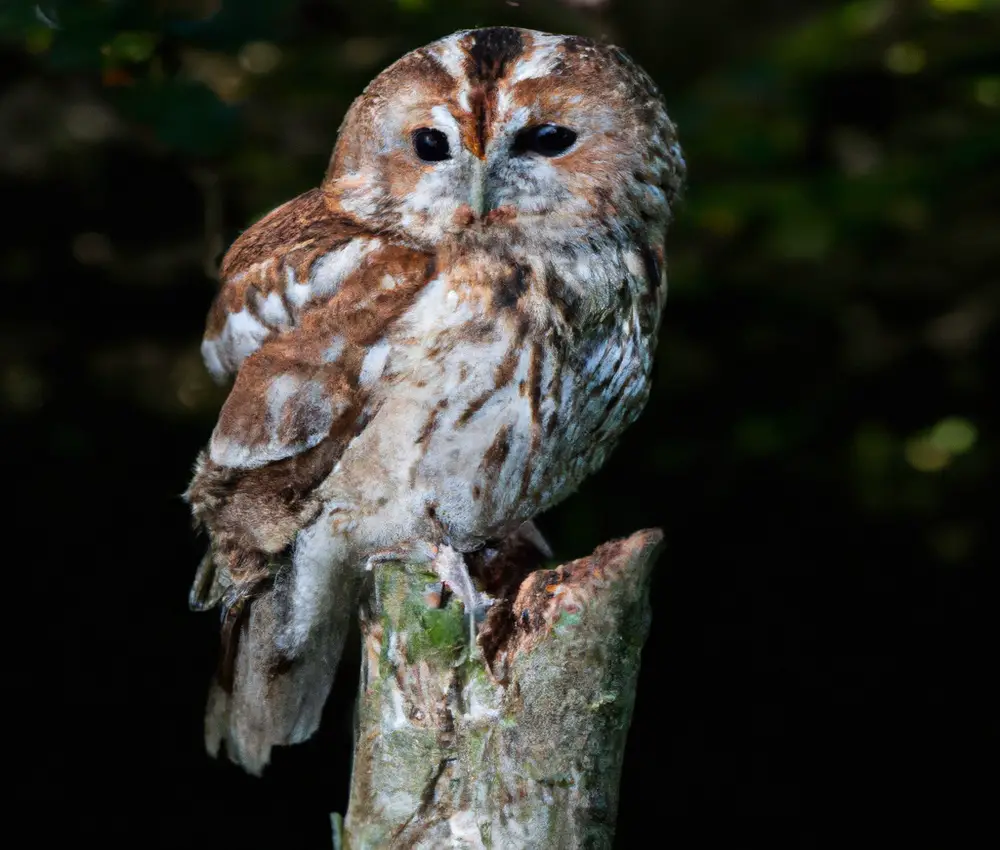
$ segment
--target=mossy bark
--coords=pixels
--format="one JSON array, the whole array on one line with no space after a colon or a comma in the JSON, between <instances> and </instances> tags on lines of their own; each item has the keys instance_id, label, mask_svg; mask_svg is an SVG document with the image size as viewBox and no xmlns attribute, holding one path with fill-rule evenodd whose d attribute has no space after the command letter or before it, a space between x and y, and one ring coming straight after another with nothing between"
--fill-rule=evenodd
<instances>
[{"instance_id":1,"label":"mossy bark","mask_svg":"<svg viewBox=\"0 0 1000 850\"><path fill-rule=\"evenodd\" d=\"M351 796L346 820L335 819L336 844L345 848L611 848L623 751L632 711L641 650L649 628L648 580L662 534L646 531L599 547L591 556L551 569L522 573L499 592L471 647L467 616L456 598L441 604L441 586L433 575L391 566L377 568L372 592L362 615L363 654Z\"/></svg>"}]
</instances>

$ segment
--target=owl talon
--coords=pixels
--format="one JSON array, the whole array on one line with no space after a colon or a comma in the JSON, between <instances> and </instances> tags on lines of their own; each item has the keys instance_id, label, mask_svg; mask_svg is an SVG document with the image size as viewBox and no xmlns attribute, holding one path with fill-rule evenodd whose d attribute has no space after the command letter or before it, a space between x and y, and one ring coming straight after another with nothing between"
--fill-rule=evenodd
<instances>
[{"instance_id":1,"label":"owl talon","mask_svg":"<svg viewBox=\"0 0 1000 850\"><path fill-rule=\"evenodd\" d=\"M431 568L461 601L467 613L474 615L484 611L489 605L488 597L476 589L470 576L463 555L449 546L440 546L436 556L431 563Z\"/></svg>"},{"instance_id":2,"label":"owl talon","mask_svg":"<svg viewBox=\"0 0 1000 850\"><path fill-rule=\"evenodd\" d=\"M469 619L470 653L474 653L476 644L476 623L484 618L485 612L492 603L491 599L476 589L469 573L463 555L448 545L438 547L437 553L432 562L432 569L460 600Z\"/></svg>"},{"instance_id":3,"label":"owl talon","mask_svg":"<svg viewBox=\"0 0 1000 850\"><path fill-rule=\"evenodd\" d=\"M368 557L364 568L369 571L388 563L420 564L429 563L430 568L460 601L470 622L470 650L475 648L476 624L484 619L486 612L494 601L475 587L462 554L447 544L435 545L421 542L410 546L376 552Z\"/></svg>"},{"instance_id":4,"label":"owl talon","mask_svg":"<svg viewBox=\"0 0 1000 850\"><path fill-rule=\"evenodd\" d=\"M249 595L246 587L239 585L231 585L223 594L220 601L220 623L224 625L228 622L238 619L241 615Z\"/></svg>"}]
</instances>

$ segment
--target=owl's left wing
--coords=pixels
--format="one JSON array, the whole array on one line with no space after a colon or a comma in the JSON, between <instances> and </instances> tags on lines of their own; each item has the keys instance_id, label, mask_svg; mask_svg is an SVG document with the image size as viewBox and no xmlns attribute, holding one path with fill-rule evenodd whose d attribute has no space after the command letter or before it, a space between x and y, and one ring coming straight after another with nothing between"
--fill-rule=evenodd
<instances>
[{"instance_id":1,"label":"owl's left wing","mask_svg":"<svg viewBox=\"0 0 1000 850\"><path fill-rule=\"evenodd\" d=\"M385 337L396 319L408 309L435 270L430 256L378 236L349 230L343 218L331 214L319 189L282 206L250 228L231 248L223 265L224 286L213 307L205 340L206 360L218 375L235 370L237 376L187 494L197 520L209 531L216 563L235 578L259 573L260 554L280 551L310 517L308 495L333 467L348 441L363 428L377 405L379 382L390 349ZM219 589L206 576L205 585Z\"/></svg>"},{"instance_id":2,"label":"owl's left wing","mask_svg":"<svg viewBox=\"0 0 1000 850\"><path fill-rule=\"evenodd\" d=\"M339 423L359 416L359 382L366 360L388 326L412 301L433 266L429 257L369 231L335 206L322 189L313 189L276 208L241 234L228 251L220 267L221 287L209 313L202 351L208 369L219 381L236 374L236 380L212 437L209 453L212 462L231 469L256 469L299 454L318 445Z\"/></svg>"},{"instance_id":3,"label":"owl's left wing","mask_svg":"<svg viewBox=\"0 0 1000 850\"><path fill-rule=\"evenodd\" d=\"M304 314L336 294L347 278L359 271L371 255L384 245L382 241L342 213L333 211L322 189L313 189L273 210L241 234L226 253L220 269L221 288L209 312L201 353L210 372L219 382L236 373L246 358L270 339L296 327Z\"/></svg>"},{"instance_id":4,"label":"owl's left wing","mask_svg":"<svg viewBox=\"0 0 1000 850\"><path fill-rule=\"evenodd\" d=\"M223 287L210 316L204 347L207 364L217 376L237 374L207 449L199 459L187 496L197 521L209 532L210 550L196 576L190 599L197 610L223 602L222 653L206 716L206 744L214 754L223 740L231 757L255 773L263 767L272 746L302 740L317 726L345 630L328 623L318 644L289 663L275 643L284 623L287 590L280 583L290 544L322 508L316 491L353 437L363 429L377 410L390 348L386 338L397 318L411 306L435 271L432 257L377 236L351 230L342 218L330 214L319 191L303 195L258 222L234 244L223 265Z\"/></svg>"}]
</instances>

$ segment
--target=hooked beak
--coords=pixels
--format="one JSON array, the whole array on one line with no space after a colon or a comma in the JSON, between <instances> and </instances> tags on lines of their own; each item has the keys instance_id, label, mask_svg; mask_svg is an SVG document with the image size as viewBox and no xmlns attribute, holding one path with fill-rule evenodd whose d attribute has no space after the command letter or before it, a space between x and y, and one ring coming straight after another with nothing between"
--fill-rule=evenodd
<instances>
[{"instance_id":1,"label":"hooked beak","mask_svg":"<svg viewBox=\"0 0 1000 850\"><path fill-rule=\"evenodd\" d=\"M481 219L486 212L486 158L484 126L484 111L483 96L477 92L474 100L473 111L477 119L464 125L463 140L465 148L473 155L471 180L470 205L475 217Z\"/></svg>"},{"instance_id":2,"label":"hooked beak","mask_svg":"<svg viewBox=\"0 0 1000 850\"><path fill-rule=\"evenodd\" d=\"M481 220L487 211L487 201L486 184L487 172L485 159L477 156L472 165L470 205L476 218Z\"/></svg>"}]
</instances>

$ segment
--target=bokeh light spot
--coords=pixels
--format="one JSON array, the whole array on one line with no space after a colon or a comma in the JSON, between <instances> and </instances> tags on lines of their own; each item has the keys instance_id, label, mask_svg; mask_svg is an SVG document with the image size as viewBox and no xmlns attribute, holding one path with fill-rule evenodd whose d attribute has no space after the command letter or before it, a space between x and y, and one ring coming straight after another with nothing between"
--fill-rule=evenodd
<instances>
[{"instance_id":1,"label":"bokeh light spot","mask_svg":"<svg viewBox=\"0 0 1000 850\"><path fill-rule=\"evenodd\" d=\"M975 82L973 91L975 100L982 105L993 108L1000 106L1000 76L994 76L980 78Z\"/></svg>"},{"instance_id":2,"label":"bokeh light spot","mask_svg":"<svg viewBox=\"0 0 1000 850\"><path fill-rule=\"evenodd\" d=\"M953 13L978 10L981 5L981 0L930 0L930 5L936 10L947 13Z\"/></svg>"},{"instance_id":3,"label":"bokeh light spot","mask_svg":"<svg viewBox=\"0 0 1000 850\"><path fill-rule=\"evenodd\" d=\"M64 119L67 131L72 138L78 141L90 143L98 143L109 137L114 131L116 123L115 117L111 111L100 103L90 102L73 103L67 108Z\"/></svg>"},{"instance_id":4,"label":"bokeh light spot","mask_svg":"<svg viewBox=\"0 0 1000 850\"><path fill-rule=\"evenodd\" d=\"M882 152L879 144L873 137L855 128L844 126L833 131L831 141L833 152L844 173L853 177L864 176L877 170L882 159Z\"/></svg>"},{"instance_id":5,"label":"bokeh light spot","mask_svg":"<svg viewBox=\"0 0 1000 850\"><path fill-rule=\"evenodd\" d=\"M951 454L933 443L924 434L907 440L904 446L904 456L908 463L916 470L922 472L937 472L946 468L951 462Z\"/></svg>"},{"instance_id":6,"label":"bokeh light spot","mask_svg":"<svg viewBox=\"0 0 1000 850\"><path fill-rule=\"evenodd\" d=\"M975 533L968 525L948 523L939 525L931 529L928 534L928 542L930 547L941 560L950 563L956 563L968 560L975 546Z\"/></svg>"},{"instance_id":7,"label":"bokeh light spot","mask_svg":"<svg viewBox=\"0 0 1000 850\"><path fill-rule=\"evenodd\" d=\"M925 49L918 44L911 42L900 42L890 46L886 51L884 57L884 63L891 72L903 75L919 73L925 66L927 58Z\"/></svg>"},{"instance_id":8,"label":"bokeh light spot","mask_svg":"<svg viewBox=\"0 0 1000 850\"><path fill-rule=\"evenodd\" d=\"M239 64L245 71L257 75L265 75L275 70L281 62L282 53L279 47L271 43L263 41L249 42L240 50L238 58Z\"/></svg>"},{"instance_id":9,"label":"bokeh light spot","mask_svg":"<svg viewBox=\"0 0 1000 850\"><path fill-rule=\"evenodd\" d=\"M25 48L28 53L35 54L39 54L44 53L50 49L53 41L53 30L46 28L37 27L29 30L26 35L25 40Z\"/></svg>"},{"instance_id":10,"label":"bokeh light spot","mask_svg":"<svg viewBox=\"0 0 1000 850\"><path fill-rule=\"evenodd\" d=\"M192 48L183 52L182 59L187 74L192 78L202 83L213 91L219 99L225 103L231 103L240 99L243 94L244 73L238 61L229 54Z\"/></svg>"},{"instance_id":11,"label":"bokeh light spot","mask_svg":"<svg viewBox=\"0 0 1000 850\"><path fill-rule=\"evenodd\" d=\"M949 417L942 420L933 427L928 438L933 445L950 454L961 454L970 450L975 444L978 437L978 431L974 424L968 420L960 417Z\"/></svg>"},{"instance_id":12,"label":"bokeh light spot","mask_svg":"<svg viewBox=\"0 0 1000 850\"><path fill-rule=\"evenodd\" d=\"M25 363L14 363L7 366L0 375L0 393L5 407L22 412L27 412L41 407L46 397L46 388L44 378L37 370Z\"/></svg>"},{"instance_id":13,"label":"bokeh light spot","mask_svg":"<svg viewBox=\"0 0 1000 850\"><path fill-rule=\"evenodd\" d=\"M117 34L107 46L107 50L101 52L115 59L133 63L144 62L152 56L158 41L158 36L154 33L138 31L126 31Z\"/></svg>"},{"instance_id":14,"label":"bokeh light spot","mask_svg":"<svg viewBox=\"0 0 1000 850\"><path fill-rule=\"evenodd\" d=\"M910 196L900 196L886 207L887 219L899 226L913 230L920 229L927 223L928 215L927 205L918 197Z\"/></svg>"},{"instance_id":15,"label":"bokeh light spot","mask_svg":"<svg viewBox=\"0 0 1000 850\"><path fill-rule=\"evenodd\" d=\"M848 27L856 33L863 34L872 32L887 22L892 14L894 6L892 0L860 0L846 5L843 11L843 19Z\"/></svg>"},{"instance_id":16,"label":"bokeh light spot","mask_svg":"<svg viewBox=\"0 0 1000 850\"><path fill-rule=\"evenodd\" d=\"M719 236L730 236L738 230L741 221L734 210L724 207L710 207L703 210L699 217L701 225L706 229Z\"/></svg>"}]
</instances>

